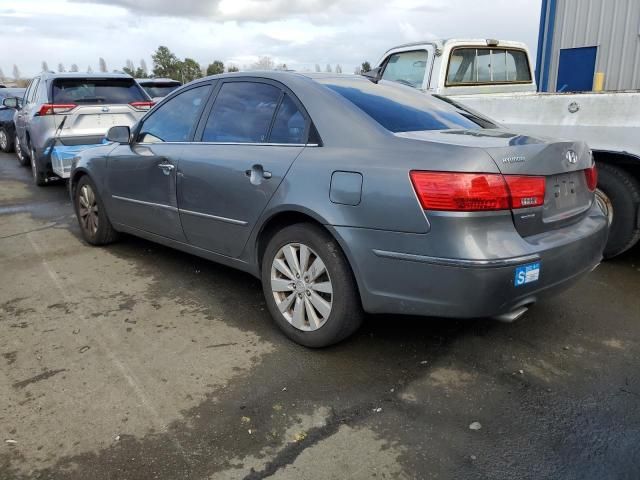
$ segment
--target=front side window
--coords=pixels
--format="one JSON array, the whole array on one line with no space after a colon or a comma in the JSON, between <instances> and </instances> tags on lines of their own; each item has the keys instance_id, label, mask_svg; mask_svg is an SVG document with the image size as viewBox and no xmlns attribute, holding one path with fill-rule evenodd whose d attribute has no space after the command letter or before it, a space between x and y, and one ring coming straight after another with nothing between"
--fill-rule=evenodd
<instances>
[{"instance_id":1,"label":"front side window","mask_svg":"<svg viewBox=\"0 0 640 480\"><path fill-rule=\"evenodd\" d=\"M447 85L487 84L496 83L530 83L532 80L526 52L521 50L498 48L455 48L451 54L447 74Z\"/></svg>"},{"instance_id":2,"label":"front side window","mask_svg":"<svg viewBox=\"0 0 640 480\"><path fill-rule=\"evenodd\" d=\"M270 126L282 93L280 89L269 84L254 82L227 82L221 87L206 123L202 138L203 142L258 143L263 143L267 141Z\"/></svg>"},{"instance_id":3,"label":"front side window","mask_svg":"<svg viewBox=\"0 0 640 480\"><path fill-rule=\"evenodd\" d=\"M385 67L382 77L385 80L400 82L419 89L422 86L426 71L428 55L427 51L422 50L397 53L391 55Z\"/></svg>"},{"instance_id":4,"label":"front side window","mask_svg":"<svg viewBox=\"0 0 640 480\"><path fill-rule=\"evenodd\" d=\"M138 136L138 141L145 143L176 142L184 142L189 140L191 131L199 117L200 111L207 99L210 89L210 85L203 85L178 94L161 105L145 120Z\"/></svg>"},{"instance_id":5,"label":"front side window","mask_svg":"<svg viewBox=\"0 0 640 480\"><path fill-rule=\"evenodd\" d=\"M388 82L381 81L376 84L366 80L345 80L329 79L323 82L327 87L337 93L356 106L389 131L396 133L414 131L457 129L455 128L472 129L481 128L481 124L471 119L472 115L467 115L461 109L414 89L404 87Z\"/></svg>"}]
</instances>

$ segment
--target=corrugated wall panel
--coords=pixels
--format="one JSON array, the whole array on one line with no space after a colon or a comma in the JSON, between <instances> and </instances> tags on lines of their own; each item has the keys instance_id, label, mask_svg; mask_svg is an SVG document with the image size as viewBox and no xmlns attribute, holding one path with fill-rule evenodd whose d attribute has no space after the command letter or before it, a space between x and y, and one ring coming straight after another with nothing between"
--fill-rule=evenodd
<instances>
[{"instance_id":1,"label":"corrugated wall panel","mask_svg":"<svg viewBox=\"0 0 640 480\"><path fill-rule=\"evenodd\" d=\"M549 90L555 91L560 49L590 46L598 46L596 71L605 72L605 89L611 90L640 89L640 0L557 0L555 28L549 77Z\"/></svg>"}]
</instances>

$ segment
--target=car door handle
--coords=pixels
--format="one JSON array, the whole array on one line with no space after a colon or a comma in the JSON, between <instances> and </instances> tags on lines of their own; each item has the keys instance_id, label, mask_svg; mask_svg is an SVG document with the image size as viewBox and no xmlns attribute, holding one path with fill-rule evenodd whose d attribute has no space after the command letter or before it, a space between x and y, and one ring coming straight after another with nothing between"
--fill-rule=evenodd
<instances>
[{"instance_id":1,"label":"car door handle","mask_svg":"<svg viewBox=\"0 0 640 480\"><path fill-rule=\"evenodd\" d=\"M272 173L263 169L263 165L253 165L253 167L245 171L246 176L250 178L253 184L259 177L265 178L263 179L268 179L272 178Z\"/></svg>"},{"instance_id":2,"label":"car door handle","mask_svg":"<svg viewBox=\"0 0 640 480\"><path fill-rule=\"evenodd\" d=\"M158 167L163 170L163 173L168 176L175 167L173 164L167 163L160 163L162 164L158 164Z\"/></svg>"}]
</instances>

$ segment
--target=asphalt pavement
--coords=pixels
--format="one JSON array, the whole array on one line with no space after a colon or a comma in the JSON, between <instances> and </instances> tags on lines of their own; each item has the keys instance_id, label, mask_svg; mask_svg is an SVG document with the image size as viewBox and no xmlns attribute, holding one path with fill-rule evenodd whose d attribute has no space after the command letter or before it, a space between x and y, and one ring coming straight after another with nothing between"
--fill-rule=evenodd
<instances>
[{"instance_id":1,"label":"asphalt pavement","mask_svg":"<svg viewBox=\"0 0 640 480\"><path fill-rule=\"evenodd\" d=\"M294 344L282 336L270 320L257 279L205 260L129 236L108 247L90 247L83 242L63 183L36 188L27 169L19 166L14 156L0 153L0 479L333 479L640 479L640 247L602 265L570 290L533 308L513 325L489 320L466 321L392 316L369 316L356 336L332 348L313 351Z\"/></svg>"}]
</instances>

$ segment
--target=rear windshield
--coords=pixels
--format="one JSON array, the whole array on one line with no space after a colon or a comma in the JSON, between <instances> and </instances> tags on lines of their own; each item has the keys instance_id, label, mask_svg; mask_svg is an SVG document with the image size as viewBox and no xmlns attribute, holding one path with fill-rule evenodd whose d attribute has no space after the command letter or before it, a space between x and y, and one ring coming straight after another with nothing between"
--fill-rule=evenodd
<instances>
[{"instance_id":1,"label":"rear windshield","mask_svg":"<svg viewBox=\"0 0 640 480\"><path fill-rule=\"evenodd\" d=\"M121 79L97 79L75 78L66 78L62 79L55 79L53 83L52 100L53 103L98 104L125 104L137 101L146 101L147 97L139 85L132 79L123 78Z\"/></svg>"},{"instance_id":2,"label":"rear windshield","mask_svg":"<svg viewBox=\"0 0 640 480\"><path fill-rule=\"evenodd\" d=\"M474 115L453 106L410 87L400 86L391 82L381 81L376 84L370 81L360 80L345 80L333 78L322 81L325 86L338 93L351 102L388 130L395 133L413 131L457 129L477 129L482 128L483 122L474 119Z\"/></svg>"},{"instance_id":3,"label":"rear windshield","mask_svg":"<svg viewBox=\"0 0 640 480\"><path fill-rule=\"evenodd\" d=\"M158 97L162 97L166 96L174 90L182 85L179 83L161 83L159 84L143 84L142 87L149 95L152 98Z\"/></svg>"}]
</instances>

